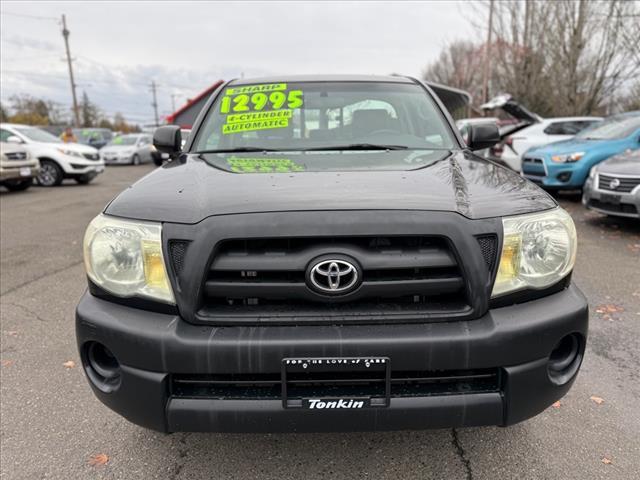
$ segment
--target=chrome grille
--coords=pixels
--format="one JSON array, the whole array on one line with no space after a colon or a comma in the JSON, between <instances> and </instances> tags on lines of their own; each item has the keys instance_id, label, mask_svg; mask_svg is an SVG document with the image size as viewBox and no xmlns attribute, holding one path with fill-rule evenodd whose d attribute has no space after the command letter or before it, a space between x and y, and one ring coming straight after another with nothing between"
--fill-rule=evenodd
<instances>
[{"instance_id":1,"label":"chrome grille","mask_svg":"<svg viewBox=\"0 0 640 480\"><path fill-rule=\"evenodd\" d=\"M640 177L625 177L612 175L598 174L598 189L603 190L625 193L629 193L635 189L640 183Z\"/></svg>"}]
</instances>

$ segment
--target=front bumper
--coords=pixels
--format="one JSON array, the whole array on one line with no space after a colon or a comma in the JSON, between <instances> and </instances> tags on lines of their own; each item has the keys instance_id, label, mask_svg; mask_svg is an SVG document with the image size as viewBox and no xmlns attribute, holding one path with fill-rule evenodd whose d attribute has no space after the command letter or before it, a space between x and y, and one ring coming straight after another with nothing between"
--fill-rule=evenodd
<instances>
[{"instance_id":1,"label":"front bumper","mask_svg":"<svg viewBox=\"0 0 640 480\"><path fill-rule=\"evenodd\" d=\"M36 177L39 171L39 165L30 165L14 166L12 165L8 167L3 165L0 169L0 181L23 180L31 178Z\"/></svg>"},{"instance_id":2,"label":"front bumper","mask_svg":"<svg viewBox=\"0 0 640 480\"><path fill-rule=\"evenodd\" d=\"M486 425L510 425L536 415L568 391L576 375L560 386L550 380L547 370L548 356L564 335L575 333L581 340L578 367L583 355L588 325L588 308L585 298L574 285L558 293L518 305L492 309L478 320L421 324L317 326L215 327L189 324L177 316L150 312L105 301L86 293L76 309L77 339L86 373L88 362L84 353L89 342L99 342L107 347L120 363L121 382L115 391L106 394L90 382L96 396L106 405L136 424L160 431L211 431L240 432L394 430ZM172 385L174 376L205 374L276 374L281 372L282 359L297 357L366 357L389 357L392 370L443 372L493 368L500 371L500 387L498 391L482 393L451 392L424 396L392 396L388 407L357 410L326 410L318 411L284 408L281 398L252 399L211 397L207 398L176 395Z\"/></svg>"},{"instance_id":3,"label":"front bumper","mask_svg":"<svg viewBox=\"0 0 640 480\"><path fill-rule=\"evenodd\" d=\"M75 159L65 164L61 164L65 173L65 176L73 178L74 177L87 174L92 174L97 175L104 172L105 165L101 160L93 161L88 161L80 159Z\"/></svg>"},{"instance_id":4,"label":"front bumper","mask_svg":"<svg viewBox=\"0 0 640 480\"><path fill-rule=\"evenodd\" d=\"M636 188L632 193L627 193L612 191L605 191L595 188L595 182L589 177L585 183L583 193L582 202L585 207L595 211L609 215L631 218L640 218L640 189Z\"/></svg>"},{"instance_id":5,"label":"front bumper","mask_svg":"<svg viewBox=\"0 0 640 480\"><path fill-rule=\"evenodd\" d=\"M102 159L106 165L115 164L127 164L131 163L132 155L102 155Z\"/></svg>"},{"instance_id":6,"label":"front bumper","mask_svg":"<svg viewBox=\"0 0 640 480\"><path fill-rule=\"evenodd\" d=\"M582 166L581 162L567 163L554 163L542 157L524 157L522 163L522 176L535 183L543 187L551 189L578 189L583 187L588 173L588 168Z\"/></svg>"}]
</instances>

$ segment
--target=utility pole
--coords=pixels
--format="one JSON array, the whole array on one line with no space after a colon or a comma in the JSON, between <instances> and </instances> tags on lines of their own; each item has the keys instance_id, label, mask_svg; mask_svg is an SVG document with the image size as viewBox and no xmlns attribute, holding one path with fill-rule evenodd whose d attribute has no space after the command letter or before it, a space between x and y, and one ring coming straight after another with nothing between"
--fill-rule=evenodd
<instances>
[{"instance_id":1,"label":"utility pole","mask_svg":"<svg viewBox=\"0 0 640 480\"><path fill-rule=\"evenodd\" d=\"M176 111L175 104L175 98L181 95L173 93L171 95L172 113Z\"/></svg>"},{"instance_id":2,"label":"utility pole","mask_svg":"<svg viewBox=\"0 0 640 480\"><path fill-rule=\"evenodd\" d=\"M151 83L151 89L153 96L153 101L151 105L153 106L154 110L155 126L158 127L159 125L158 112L158 108L156 92L157 86L154 80Z\"/></svg>"},{"instance_id":3,"label":"utility pole","mask_svg":"<svg viewBox=\"0 0 640 480\"><path fill-rule=\"evenodd\" d=\"M73 107L75 126L80 128L80 123L78 106L76 94L76 85L74 79L73 70L68 38L70 33L66 26L66 18L64 14L62 16L62 24L63 28L62 32L65 42L67 60L70 78L72 95L73 103Z\"/></svg>"},{"instance_id":4,"label":"utility pole","mask_svg":"<svg viewBox=\"0 0 640 480\"><path fill-rule=\"evenodd\" d=\"M490 64L492 59L491 60L490 55L492 36L492 30L494 7L494 0L490 0L489 8L489 12L488 29L487 38L484 50L483 80L482 97L483 95L483 103L485 103L489 100L488 96L489 92Z\"/></svg>"}]
</instances>

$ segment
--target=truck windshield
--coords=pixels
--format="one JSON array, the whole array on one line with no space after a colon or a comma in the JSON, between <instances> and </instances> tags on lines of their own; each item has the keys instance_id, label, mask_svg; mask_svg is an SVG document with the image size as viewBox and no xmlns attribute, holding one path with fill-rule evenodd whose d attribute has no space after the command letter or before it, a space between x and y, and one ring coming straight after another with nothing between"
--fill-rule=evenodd
<instances>
[{"instance_id":1,"label":"truck windshield","mask_svg":"<svg viewBox=\"0 0 640 480\"><path fill-rule=\"evenodd\" d=\"M196 152L226 152L259 150L272 151L400 149L429 150L450 150L455 145L451 130L428 93L420 85L386 82L298 82L227 86L218 97L198 133L194 143Z\"/></svg>"}]
</instances>

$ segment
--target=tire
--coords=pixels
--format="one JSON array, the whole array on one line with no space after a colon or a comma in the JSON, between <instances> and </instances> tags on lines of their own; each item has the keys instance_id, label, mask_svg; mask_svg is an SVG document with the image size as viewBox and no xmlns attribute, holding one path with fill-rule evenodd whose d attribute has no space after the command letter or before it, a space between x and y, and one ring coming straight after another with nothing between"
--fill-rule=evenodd
<instances>
[{"instance_id":1,"label":"tire","mask_svg":"<svg viewBox=\"0 0 640 480\"><path fill-rule=\"evenodd\" d=\"M38 184L42 186L47 187L57 186L61 184L63 180L64 176L63 172L59 165L55 162L47 159L40 160L40 171L37 177Z\"/></svg>"},{"instance_id":2,"label":"tire","mask_svg":"<svg viewBox=\"0 0 640 480\"><path fill-rule=\"evenodd\" d=\"M138 154L134 154L132 157L131 164L134 165L140 165L140 158Z\"/></svg>"},{"instance_id":3,"label":"tire","mask_svg":"<svg viewBox=\"0 0 640 480\"><path fill-rule=\"evenodd\" d=\"M31 179L26 180L22 180L14 183L5 183L4 185L8 190L13 191L23 191L27 189L32 185L33 179L29 178Z\"/></svg>"},{"instance_id":4,"label":"tire","mask_svg":"<svg viewBox=\"0 0 640 480\"><path fill-rule=\"evenodd\" d=\"M97 175L90 173L86 174L84 174L77 177L75 179L78 184L85 185L90 183Z\"/></svg>"}]
</instances>

